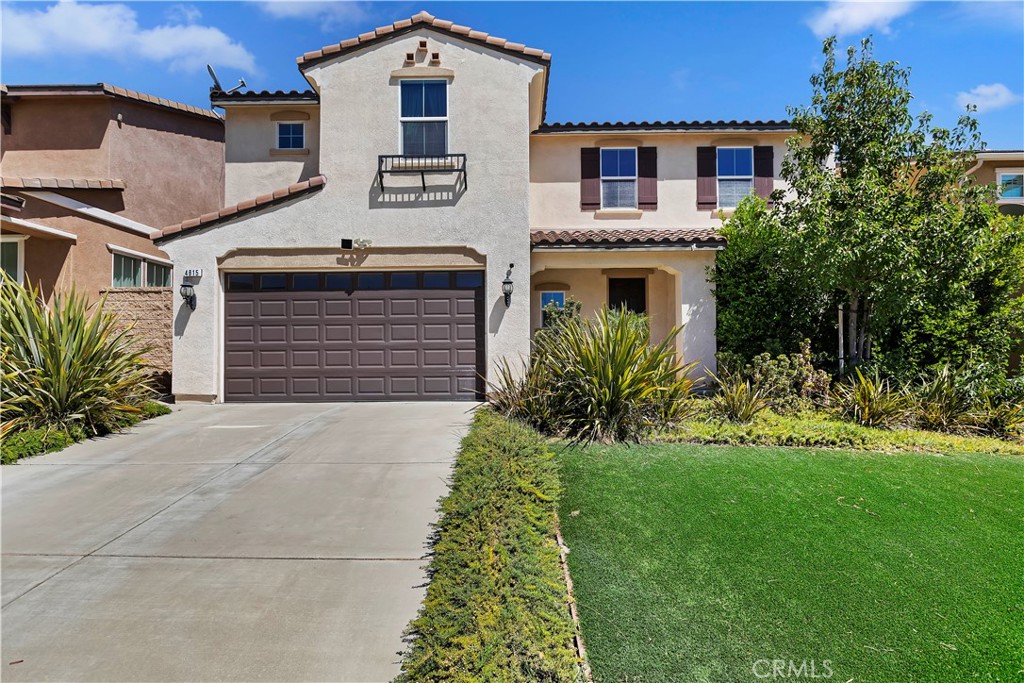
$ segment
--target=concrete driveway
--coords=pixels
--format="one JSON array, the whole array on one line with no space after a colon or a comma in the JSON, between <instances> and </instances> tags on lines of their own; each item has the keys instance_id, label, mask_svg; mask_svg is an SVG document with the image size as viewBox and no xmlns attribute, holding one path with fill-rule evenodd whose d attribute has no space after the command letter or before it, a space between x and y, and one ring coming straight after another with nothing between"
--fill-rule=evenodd
<instances>
[{"instance_id":1,"label":"concrete driveway","mask_svg":"<svg viewBox=\"0 0 1024 683\"><path fill-rule=\"evenodd\" d=\"M187 405L121 435L95 440L2 469L2 680L129 681L387 681L397 674L402 631L416 613L423 594L426 545L438 498L445 493L456 448L470 418L471 404L461 403Z\"/></svg>"}]
</instances>

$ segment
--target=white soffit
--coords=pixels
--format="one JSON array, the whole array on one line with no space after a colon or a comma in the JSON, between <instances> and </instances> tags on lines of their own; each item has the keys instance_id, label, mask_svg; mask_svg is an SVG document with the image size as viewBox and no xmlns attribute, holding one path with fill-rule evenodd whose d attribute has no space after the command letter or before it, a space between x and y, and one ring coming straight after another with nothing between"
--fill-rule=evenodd
<instances>
[{"instance_id":1,"label":"white soffit","mask_svg":"<svg viewBox=\"0 0 1024 683\"><path fill-rule=\"evenodd\" d=\"M77 241L77 235L72 233L11 216L4 215L1 221L25 230L31 236L47 237Z\"/></svg>"},{"instance_id":2,"label":"white soffit","mask_svg":"<svg viewBox=\"0 0 1024 683\"><path fill-rule=\"evenodd\" d=\"M23 194L70 210L94 220L131 231L148 237L159 231L155 228L123 217L54 192L20 190Z\"/></svg>"}]
</instances>

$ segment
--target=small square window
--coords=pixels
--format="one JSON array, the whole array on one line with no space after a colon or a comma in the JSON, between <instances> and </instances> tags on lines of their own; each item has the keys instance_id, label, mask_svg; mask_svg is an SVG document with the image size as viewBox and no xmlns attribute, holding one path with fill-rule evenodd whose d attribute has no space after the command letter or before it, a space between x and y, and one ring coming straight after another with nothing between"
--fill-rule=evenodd
<instances>
[{"instance_id":1,"label":"small square window","mask_svg":"<svg viewBox=\"0 0 1024 683\"><path fill-rule=\"evenodd\" d=\"M276 274L262 274L260 277L260 289L266 291L279 291L287 289L287 276L281 272Z\"/></svg>"},{"instance_id":2,"label":"small square window","mask_svg":"<svg viewBox=\"0 0 1024 683\"><path fill-rule=\"evenodd\" d=\"M325 277L325 289L333 291L337 291L341 290L348 291L352 291L352 275L348 273L328 273Z\"/></svg>"},{"instance_id":3,"label":"small square window","mask_svg":"<svg viewBox=\"0 0 1024 683\"><path fill-rule=\"evenodd\" d=\"M113 267L112 286L116 288L127 287L142 287L142 260L124 255L115 253L113 256Z\"/></svg>"},{"instance_id":4,"label":"small square window","mask_svg":"<svg viewBox=\"0 0 1024 683\"><path fill-rule=\"evenodd\" d=\"M397 272L390 275L390 287L393 289L413 289L417 287L417 274L413 272Z\"/></svg>"},{"instance_id":5,"label":"small square window","mask_svg":"<svg viewBox=\"0 0 1024 683\"><path fill-rule=\"evenodd\" d=\"M1024 202L1024 170L1013 170L1011 171L1001 171L997 173L997 193L998 201L1005 203L1016 202Z\"/></svg>"},{"instance_id":6,"label":"small square window","mask_svg":"<svg viewBox=\"0 0 1024 683\"><path fill-rule=\"evenodd\" d=\"M293 277L292 289L303 291L313 291L320 289L320 277L318 273L295 273Z\"/></svg>"},{"instance_id":7,"label":"small square window","mask_svg":"<svg viewBox=\"0 0 1024 683\"><path fill-rule=\"evenodd\" d=\"M254 288L254 275L250 274L230 273L227 277L227 288L231 291L252 291Z\"/></svg>"},{"instance_id":8,"label":"small square window","mask_svg":"<svg viewBox=\"0 0 1024 683\"><path fill-rule=\"evenodd\" d=\"M423 276L423 287L425 288L442 289L450 287L450 273L446 272L425 272Z\"/></svg>"},{"instance_id":9,"label":"small square window","mask_svg":"<svg viewBox=\"0 0 1024 683\"><path fill-rule=\"evenodd\" d=\"M304 123L279 122L278 125L278 141L277 148L282 150L289 149L305 149L304 134Z\"/></svg>"},{"instance_id":10,"label":"small square window","mask_svg":"<svg viewBox=\"0 0 1024 683\"><path fill-rule=\"evenodd\" d=\"M171 267L164 265L150 262L146 262L146 287L166 288L171 286Z\"/></svg>"},{"instance_id":11,"label":"small square window","mask_svg":"<svg viewBox=\"0 0 1024 683\"><path fill-rule=\"evenodd\" d=\"M463 271L456 273L456 287L463 288L477 288L483 286L483 273L480 271Z\"/></svg>"},{"instance_id":12,"label":"small square window","mask_svg":"<svg viewBox=\"0 0 1024 683\"><path fill-rule=\"evenodd\" d=\"M361 289L383 289L385 285L385 278L383 273L360 273L358 276L358 287Z\"/></svg>"}]
</instances>

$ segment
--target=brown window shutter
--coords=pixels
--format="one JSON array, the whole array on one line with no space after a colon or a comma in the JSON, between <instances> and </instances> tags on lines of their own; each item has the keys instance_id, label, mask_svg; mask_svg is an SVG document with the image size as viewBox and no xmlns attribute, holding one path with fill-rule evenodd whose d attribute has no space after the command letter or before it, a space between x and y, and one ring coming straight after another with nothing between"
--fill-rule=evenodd
<instances>
[{"instance_id":1,"label":"brown window shutter","mask_svg":"<svg viewBox=\"0 0 1024 683\"><path fill-rule=\"evenodd\" d=\"M754 179L755 191L758 196L768 200L774 188L774 148L771 146L756 146L754 149Z\"/></svg>"},{"instance_id":2,"label":"brown window shutter","mask_svg":"<svg viewBox=\"0 0 1024 683\"><path fill-rule=\"evenodd\" d=\"M600 148L582 148L580 157L581 165L581 211L592 211L599 210L601 205L600 164Z\"/></svg>"},{"instance_id":3,"label":"brown window shutter","mask_svg":"<svg viewBox=\"0 0 1024 683\"><path fill-rule=\"evenodd\" d=\"M637 151L638 191L638 208L642 210L656 210L658 201L657 190L658 173L657 164L657 147L639 147Z\"/></svg>"},{"instance_id":4,"label":"brown window shutter","mask_svg":"<svg viewBox=\"0 0 1024 683\"><path fill-rule=\"evenodd\" d=\"M717 205L717 160L716 147L697 147L697 209L715 209Z\"/></svg>"}]
</instances>

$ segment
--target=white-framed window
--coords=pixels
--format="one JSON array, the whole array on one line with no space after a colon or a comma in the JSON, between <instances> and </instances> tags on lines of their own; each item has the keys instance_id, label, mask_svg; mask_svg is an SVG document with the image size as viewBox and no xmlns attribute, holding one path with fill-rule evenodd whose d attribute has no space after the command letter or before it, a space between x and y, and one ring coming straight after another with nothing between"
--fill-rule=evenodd
<instances>
[{"instance_id":1,"label":"white-framed window","mask_svg":"<svg viewBox=\"0 0 1024 683\"><path fill-rule=\"evenodd\" d=\"M602 148L600 156L601 174L601 206L605 209L637 209L637 148Z\"/></svg>"},{"instance_id":2,"label":"white-framed window","mask_svg":"<svg viewBox=\"0 0 1024 683\"><path fill-rule=\"evenodd\" d=\"M442 156L447 154L448 142L448 83L444 80L427 80L417 79L400 81L400 116L402 151L403 156Z\"/></svg>"},{"instance_id":3,"label":"white-framed window","mask_svg":"<svg viewBox=\"0 0 1024 683\"><path fill-rule=\"evenodd\" d=\"M152 262L145 262L146 280L146 287L155 288L167 288L171 287L171 267L165 265Z\"/></svg>"},{"instance_id":4,"label":"white-framed window","mask_svg":"<svg viewBox=\"0 0 1024 683\"><path fill-rule=\"evenodd\" d=\"M117 288L124 287L142 287L142 280L143 260L122 254L113 253L113 265L112 286Z\"/></svg>"},{"instance_id":5,"label":"white-framed window","mask_svg":"<svg viewBox=\"0 0 1024 683\"><path fill-rule=\"evenodd\" d=\"M300 150L305 148L304 123L300 122L295 122L283 121L277 123L277 149L284 150Z\"/></svg>"},{"instance_id":6,"label":"white-framed window","mask_svg":"<svg viewBox=\"0 0 1024 683\"><path fill-rule=\"evenodd\" d=\"M108 248L112 253L112 272L111 285L115 288L145 287L168 288L172 286L172 266L171 262L150 257L146 254L115 245L107 244Z\"/></svg>"},{"instance_id":7,"label":"white-framed window","mask_svg":"<svg viewBox=\"0 0 1024 683\"><path fill-rule=\"evenodd\" d=\"M542 326L547 327L550 323L548 315L548 306L553 306L560 309L565 307L565 303L566 295L564 291L545 291L540 293L541 319Z\"/></svg>"},{"instance_id":8,"label":"white-framed window","mask_svg":"<svg viewBox=\"0 0 1024 683\"><path fill-rule=\"evenodd\" d=\"M2 235L0 239L0 266L11 278L20 283L24 282L24 243L28 236L22 235Z\"/></svg>"},{"instance_id":9,"label":"white-framed window","mask_svg":"<svg viewBox=\"0 0 1024 683\"><path fill-rule=\"evenodd\" d=\"M997 169L996 175L997 191L997 201L1002 204L1007 203L1024 203L1024 169L1020 168L1012 168L1008 169Z\"/></svg>"},{"instance_id":10,"label":"white-framed window","mask_svg":"<svg viewBox=\"0 0 1024 683\"><path fill-rule=\"evenodd\" d=\"M753 147L717 147L718 204L720 208L735 208L742 199L754 192Z\"/></svg>"}]
</instances>

